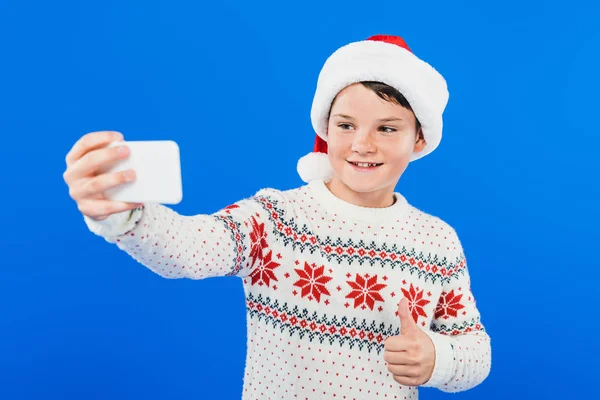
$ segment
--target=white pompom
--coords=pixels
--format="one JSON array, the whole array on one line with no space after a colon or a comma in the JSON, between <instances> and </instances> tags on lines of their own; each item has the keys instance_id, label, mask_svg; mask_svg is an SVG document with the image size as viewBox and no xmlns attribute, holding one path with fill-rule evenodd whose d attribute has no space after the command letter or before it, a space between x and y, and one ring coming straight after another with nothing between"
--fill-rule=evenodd
<instances>
[{"instance_id":1,"label":"white pompom","mask_svg":"<svg viewBox=\"0 0 600 400\"><path fill-rule=\"evenodd\" d=\"M330 181L333 176L333 171L327 154L318 152L312 152L298 159L297 170L302 180L307 183L316 180Z\"/></svg>"}]
</instances>

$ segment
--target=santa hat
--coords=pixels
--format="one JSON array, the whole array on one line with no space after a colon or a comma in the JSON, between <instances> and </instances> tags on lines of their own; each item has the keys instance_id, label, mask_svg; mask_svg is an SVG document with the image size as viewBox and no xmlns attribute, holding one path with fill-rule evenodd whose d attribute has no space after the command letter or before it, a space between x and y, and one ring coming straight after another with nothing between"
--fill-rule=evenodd
<instances>
[{"instance_id":1,"label":"santa hat","mask_svg":"<svg viewBox=\"0 0 600 400\"><path fill-rule=\"evenodd\" d=\"M297 169L303 181L308 182L315 180L330 180L333 174L327 153L327 128L329 111L333 100L341 90L350 85L362 81L377 81L388 85L399 91L407 100L421 125L426 145L422 151L413 153L411 161L421 158L435 150L441 141L443 124L442 115L447 104L449 96L445 78L431 66L415 56L401 37L385 35L376 35L364 40L348 44L335 51L326 61L319 75L311 111L311 120L316 136L313 152L302 157L298 162Z\"/></svg>"}]
</instances>

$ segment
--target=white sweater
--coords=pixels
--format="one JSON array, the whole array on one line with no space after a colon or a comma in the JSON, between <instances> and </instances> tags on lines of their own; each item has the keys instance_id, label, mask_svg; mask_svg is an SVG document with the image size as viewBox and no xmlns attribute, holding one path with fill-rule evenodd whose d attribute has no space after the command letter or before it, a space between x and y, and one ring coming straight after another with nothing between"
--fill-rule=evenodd
<instances>
[{"instance_id":1,"label":"white sweater","mask_svg":"<svg viewBox=\"0 0 600 400\"><path fill-rule=\"evenodd\" d=\"M320 180L297 189L285 191L265 189L212 215L183 216L162 205L149 204L135 211L114 215L101 223L85 218L90 230L116 245L152 271L166 278L201 278L234 275L243 279L246 297L248 346L242 399L418 399L417 388L402 386L394 381L383 358L384 339L401 331L396 306L403 296L408 298L413 318L431 338L435 346L436 362L432 378L424 385L448 392L464 391L479 384L490 374L491 347L472 293L465 256L455 230L443 221L416 209L397 193L395 205L387 208L364 208L347 203L334 196Z\"/></svg>"}]
</instances>

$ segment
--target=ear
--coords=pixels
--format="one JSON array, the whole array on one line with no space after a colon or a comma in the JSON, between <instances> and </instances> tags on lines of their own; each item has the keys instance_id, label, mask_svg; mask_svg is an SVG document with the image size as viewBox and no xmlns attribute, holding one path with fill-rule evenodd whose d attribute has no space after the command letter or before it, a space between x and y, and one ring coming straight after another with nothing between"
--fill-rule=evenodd
<instances>
[{"instance_id":1,"label":"ear","mask_svg":"<svg viewBox=\"0 0 600 400\"><path fill-rule=\"evenodd\" d=\"M422 128L419 128L419 130L416 135L417 136L417 140L415 143L414 148L414 152L417 153L423 150L425 147L427 143L422 133Z\"/></svg>"}]
</instances>

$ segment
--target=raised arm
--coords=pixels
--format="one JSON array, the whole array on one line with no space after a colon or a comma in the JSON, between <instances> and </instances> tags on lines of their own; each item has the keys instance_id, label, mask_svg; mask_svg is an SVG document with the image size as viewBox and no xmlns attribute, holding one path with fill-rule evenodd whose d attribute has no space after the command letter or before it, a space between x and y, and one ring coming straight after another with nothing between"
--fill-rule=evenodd
<instances>
[{"instance_id":1,"label":"raised arm","mask_svg":"<svg viewBox=\"0 0 600 400\"><path fill-rule=\"evenodd\" d=\"M149 269L166 278L185 278L198 279L217 276L248 276L254 268L268 262L274 262L267 250L276 239L272 233L275 227L271 207L283 207L283 197L275 190L262 190L253 197L242 200L211 215L183 216L165 206L149 203L130 212L116 214L102 221L96 221L88 217L84 218L90 230L117 246Z\"/></svg>"},{"instance_id":2,"label":"raised arm","mask_svg":"<svg viewBox=\"0 0 600 400\"><path fill-rule=\"evenodd\" d=\"M104 173L105 167L129 155L127 146L106 147L113 141L123 141L123 135L118 132L102 131L87 134L78 139L66 156L67 167L62 177L69 188L69 195L73 199L91 231L113 243L154 272L168 278L186 277L196 279L212 276L236 275L247 276L253 269L274 262L268 250L268 244L275 240L272 207L285 207L282 195L275 190L263 190L251 198L243 200L212 215L183 216L163 205L126 203L110 200L104 194L107 189L135 180L135 171Z\"/></svg>"}]
</instances>

